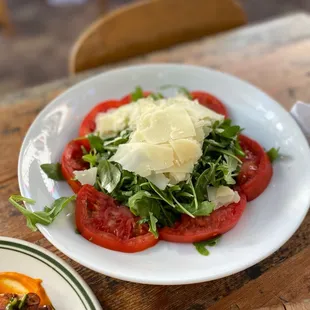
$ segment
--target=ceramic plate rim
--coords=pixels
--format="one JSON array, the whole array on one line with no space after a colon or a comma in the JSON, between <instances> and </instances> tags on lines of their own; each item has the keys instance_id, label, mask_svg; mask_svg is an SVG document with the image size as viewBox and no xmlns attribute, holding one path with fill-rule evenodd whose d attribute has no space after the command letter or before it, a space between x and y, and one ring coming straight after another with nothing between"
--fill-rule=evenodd
<instances>
[{"instance_id":1,"label":"ceramic plate rim","mask_svg":"<svg viewBox=\"0 0 310 310\"><path fill-rule=\"evenodd\" d=\"M121 273L114 272L108 269L100 268L91 264L87 260L67 252L62 245L62 244L54 240L41 225L39 225L39 229L44 236L56 247L61 251L82 265L105 275L124 280L137 283L161 285L169 285L188 284L214 280L234 274L254 265L261 261L272 254L282 246L294 234L301 224L307 214L310 203L310 195L307 201L308 207L304 207L303 212L290 231L286 231L282 240L272 247L269 248L264 254L259 256L255 259L239 265L239 267L229 271L224 271L212 276L205 275L205 274L198 278L193 278L189 276L184 279L155 279L149 280L145 277L127 276ZM30 133L36 122L38 122L47 109L57 105L57 102L80 87L84 84L90 83L94 80L99 79L101 76L117 72L140 69L157 68L177 69L181 68L191 70L197 70L204 71L208 73L215 73L224 76L228 79L236 81L249 89L251 89L257 93L259 93L268 99L269 103L286 113L289 118L293 119L285 109L277 102L262 90L248 82L230 74L205 67L190 65L171 63L158 63L154 64L146 64L122 67L106 71L90 77L83 80L74 85L55 98L44 107L36 117L29 128L24 138L19 155L18 166L18 180L22 195L24 194L23 191L21 175L21 166L23 158L22 155L26 146L26 140ZM300 129L296 123L296 129L299 133L300 138L307 142Z\"/></svg>"}]
</instances>

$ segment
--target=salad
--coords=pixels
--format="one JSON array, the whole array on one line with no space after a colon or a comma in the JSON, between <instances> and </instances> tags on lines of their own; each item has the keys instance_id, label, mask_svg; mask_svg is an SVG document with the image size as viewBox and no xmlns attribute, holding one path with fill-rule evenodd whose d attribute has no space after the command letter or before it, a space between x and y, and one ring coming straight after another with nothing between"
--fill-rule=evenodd
<instances>
[{"instance_id":1,"label":"salad","mask_svg":"<svg viewBox=\"0 0 310 310\"><path fill-rule=\"evenodd\" d=\"M75 194L69 197L58 198L52 205L39 212L32 212L24 208L19 202L36 203L31 199L12 194L9 200L16 208L26 216L28 228L37 230L36 224L49 225L68 204L75 201L75 220L77 232L91 242L112 250L124 252L138 252L153 246L161 239L170 242L193 243L201 254L208 255L208 250L204 247L215 245L219 237L234 227L240 219L246 207L246 203L256 198L267 188L273 174L272 161L278 157L278 150L273 148L268 152L257 142L242 134L240 126L233 124L223 103L212 95L203 91L191 91L179 86L179 94L174 97L166 98L160 93L147 92L137 87L134 92L118 100L108 100L98 104L86 115L80 125L78 137L65 146L59 163L48 163L40 166L51 179L59 181L65 180L70 186Z\"/></svg>"}]
</instances>

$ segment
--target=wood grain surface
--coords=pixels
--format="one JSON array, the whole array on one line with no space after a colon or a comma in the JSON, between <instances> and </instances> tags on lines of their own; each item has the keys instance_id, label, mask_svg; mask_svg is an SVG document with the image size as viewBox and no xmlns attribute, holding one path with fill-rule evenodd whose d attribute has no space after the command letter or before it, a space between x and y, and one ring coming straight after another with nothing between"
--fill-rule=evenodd
<instances>
[{"instance_id":1,"label":"wood grain surface","mask_svg":"<svg viewBox=\"0 0 310 310\"><path fill-rule=\"evenodd\" d=\"M254 309L282 305L286 303L292 304L310 298L310 215L308 214L301 226L288 242L275 253L260 263L237 274L219 280L198 284L182 286L156 286L136 284L113 279L94 272L74 262L55 249L39 232L33 233L26 228L24 219L7 201L9 195L18 192L17 173L17 163L20 146L26 131L38 113L51 99L71 85L88 76L110 68L105 67L70 79L65 79L10 95L0 99L0 137L2 144L0 163L0 235L14 237L34 242L56 253L72 265L88 283L100 301L104 309L183 309L188 310L217 309ZM302 13L292 16L244 28L144 56L126 63L167 62L175 62L195 64L214 68L234 74L257 85L281 103L287 110L297 99L310 102L310 17Z\"/></svg>"}]
</instances>

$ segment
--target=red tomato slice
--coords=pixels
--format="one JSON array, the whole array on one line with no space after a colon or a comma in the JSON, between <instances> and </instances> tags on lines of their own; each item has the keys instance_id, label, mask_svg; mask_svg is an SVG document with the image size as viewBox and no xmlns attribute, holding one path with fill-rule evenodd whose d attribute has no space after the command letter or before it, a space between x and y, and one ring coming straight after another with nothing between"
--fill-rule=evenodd
<instances>
[{"instance_id":1,"label":"red tomato slice","mask_svg":"<svg viewBox=\"0 0 310 310\"><path fill-rule=\"evenodd\" d=\"M228 113L226 108L222 102L214 96L206 92L200 91L194 91L192 92L191 93L191 97L192 95L193 99L197 99L200 104L205 106L210 109L216 112L217 113L224 115L226 119L228 117Z\"/></svg>"},{"instance_id":2,"label":"red tomato slice","mask_svg":"<svg viewBox=\"0 0 310 310\"><path fill-rule=\"evenodd\" d=\"M76 224L77 228L84 238L100 246L113 250L123 252L136 252L144 250L155 245L159 241L148 231L148 227L145 224L141 225L136 222L140 219L133 215L127 207L119 205L110 196L98 191L92 186L88 185L84 185L78 193L76 203Z\"/></svg>"},{"instance_id":3,"label":"red tomato slice","mask_svg":"<svg viewBox=\"0 0 310 310\"><path fill-rule=\"evenodd\" d=\"M102 112L106 112L108 110L112 108L117 108L124 104L124 103L121 102L116 100L109 100L98 104L85 116L80 126L79 131L79 135L80 137L85 136L90 133L94 132L95 128L96 128L95 119L97 114Z\"/></svg>"},{"instance_id":4,"label":"red tomato slice","mask_svg":"<svg viewBox=\"0 0 310 310\"><path fill-rule=\"evenodd\" d=\"M131 95L132 94L129 94L125 96L120 100L122 104L127 104L131 102L132 102ZM143 95L144 97L148 97L148 96L153 93L148 91L143 91Z\"/></svg>"},{"instance_id":5,"label":"red tomato slice","mask_svg":"<svg viewBox=\"0 0 310 310\"><path fill-rule=\"evenodd\" d=\"M237 184L242 192L246 195L248 201L252 200L259 196L267 187L270 181L273 174L273 168L268 156L265 152L263 148L255 141L243 135L240 135L239 138L240 145L246 154L245 158L241 158L243 162L240 172L237 179Z\"/></svg>"},{"instance_id":6,"label":"red tomato slice","mask_svg":"<svg viewBox=\"0 0 310 310\"><path fill-rule=\"evenodd\" d=\"M71 140L66 146L62 155L61 162L61 167L62 173L64 177L74 192L76 193L80 190L81 186L80 182L72 180L74 176L73 171L78 170L84 170L89 168L89 163L85 162L82 158L83 154L82 146L88 151L90 151L90 147L89 143L87 139L80 139L76 140Z\"/></svg>"},{"instance_id":7,"label":"red tomato slice","mask_svg":"<svg viewBox=\"0 0 310 310\"><path fill-rule=\"evenodd\" d=\"M181 220L174 225L174 227L165 227L159 230L159 234L161 239L166 241L182 243L190 243L197 242L209 239L226 232L233 228L237 223L241 217L246 206L246 198L244 194L240 194L240 201L218 209L211 213L210 216L205 216L192 218L187 215L182 214Z\"/></svg>"}]
</instances>

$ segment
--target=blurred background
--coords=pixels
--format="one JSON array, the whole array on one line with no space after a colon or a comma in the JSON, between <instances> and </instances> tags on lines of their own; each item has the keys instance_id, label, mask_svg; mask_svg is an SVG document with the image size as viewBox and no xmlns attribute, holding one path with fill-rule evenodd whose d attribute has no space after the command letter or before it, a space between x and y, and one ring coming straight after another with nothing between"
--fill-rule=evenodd
<instances>
[{"instance_id":1,"label":"blurred background","mask_svg":"<svg viewBox=\"0 0 310 310\"><path fill-rule=\"evenodd\" d=\"M68 58L70 49L80 33L91 23L102 15L123 5L138 0L0 0L0 13L8 18L1 24L0 19L0 96L22 88L44 83L68 75ZM310 0L239 0L247 15L249 24L300 10L310 11Z\"/></svg>"}]
</instances>

